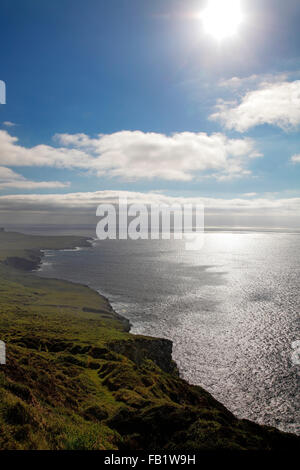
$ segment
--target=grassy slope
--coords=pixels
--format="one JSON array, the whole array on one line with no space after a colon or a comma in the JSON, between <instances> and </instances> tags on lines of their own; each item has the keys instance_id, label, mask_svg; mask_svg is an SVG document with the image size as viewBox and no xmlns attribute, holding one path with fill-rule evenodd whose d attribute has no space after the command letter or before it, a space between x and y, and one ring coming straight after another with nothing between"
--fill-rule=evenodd
<instances>
[{"instance_id":1,"label":"grassy slope","mask_svg":"<svg viewBox=\"0 0 300 470\"><path fill-rule=\"evenodd\" d=\"M38 261L37 248L65 248L83 243L79 238L59 237L45 239L15 234L0 233L0 339L7 343L7 364L0 367L0 449L169 449L269 449L292 448L299 444L299 439L275 430L237 419L202 388L189 385L178 377L170 356L171 346L169 341L131 335L127 331L129 325L115 314L106 300L87 287L57 280L41 279L6 265L7 258L22 258Z\"/></svg>"}]
</instances>

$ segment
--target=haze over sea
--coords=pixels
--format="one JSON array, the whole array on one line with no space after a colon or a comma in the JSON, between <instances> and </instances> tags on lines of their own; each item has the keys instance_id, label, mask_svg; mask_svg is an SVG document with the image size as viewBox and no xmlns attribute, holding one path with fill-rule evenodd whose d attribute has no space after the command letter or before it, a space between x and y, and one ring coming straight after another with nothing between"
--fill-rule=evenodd
<instances>
[{"instance_id":1,"label":"haze over sea","mask_svg":"<svg viewBox=\"0 0 300 470\"><path fill-rule=\"evenodd\" d=\"M287 431L300 432L299 419L299 367L292 362L292 343L300 338L299 327L300 292L300 233L293 233L258 231L213 231L205 233L205 244L201 251L186 251L182 241L96 241L91 248L84 248L73 251L45 252L44 262L38 274L47 277L56 277L86 284L108 297L115 309L132 322L132 332L171 339L174 343L173 356L179 367L181 375L191 383L201 385L238 416L275 426Z\"/></svg>"}]
</instances>

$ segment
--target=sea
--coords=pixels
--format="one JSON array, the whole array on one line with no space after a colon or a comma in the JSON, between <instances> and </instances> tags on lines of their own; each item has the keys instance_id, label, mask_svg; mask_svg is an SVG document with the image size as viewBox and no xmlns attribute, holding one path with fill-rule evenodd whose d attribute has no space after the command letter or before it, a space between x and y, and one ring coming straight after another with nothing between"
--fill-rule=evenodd
<instances>
[{"instance_id":1,"label":"sea","mask_svg":"<svg viewBox=\"0 0 300 470\"><path fill-rule=\"evenodd\" d=\"M197 251L187 251L184 241L176 240L94 240L90 247L59 251L45 251L42 265L37 272L38 276L59 278L86 284L108 298L115 310L130 320L132 333L168 338L173 341L173 357L179 368L181 376L190 383L202 386L240 418L244 418L300 434L299 403L299 351L300 339L299 322L300 300L300 233L295 231L239 230L219 230L206 231L203 247ZM85 234L84 229L73 230L63 234ZM37 228L33 233L40 233Z\"/></svg>"}]
</instances>

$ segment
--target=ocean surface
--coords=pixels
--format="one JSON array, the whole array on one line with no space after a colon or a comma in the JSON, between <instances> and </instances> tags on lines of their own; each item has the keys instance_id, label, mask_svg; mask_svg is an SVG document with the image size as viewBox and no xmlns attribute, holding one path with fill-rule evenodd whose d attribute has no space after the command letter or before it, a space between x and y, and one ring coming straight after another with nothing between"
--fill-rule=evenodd
<instances>
[{"instance_id":1,"label":"ocean surface","mask_svg":"<svg viewBox=\"0 0 300 470\"><path fill-rule=\"evenodd\" d=\"M55 252L46 251L43 264L38 272L40 276L61 278L86 284L108 297L116 311L127 317L132 322L132 332L172 339L174 344L173 356L179 367L181 375L191 383L201 385L238 416L278 427L284 430L300 433L299 412L299 366L293 360L293 342L300 339L299 324L300 298L300 233L246 232L215 232L206 233L204 247L199 251L186 251L184 241L95 241L91 247Z\"/></svg>"}]
</instances>

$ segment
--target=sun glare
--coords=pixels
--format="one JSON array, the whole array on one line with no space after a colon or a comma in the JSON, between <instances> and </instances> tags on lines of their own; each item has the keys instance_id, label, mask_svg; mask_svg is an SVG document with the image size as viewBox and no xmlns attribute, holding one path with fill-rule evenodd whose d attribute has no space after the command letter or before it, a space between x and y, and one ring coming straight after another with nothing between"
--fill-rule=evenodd
<instances>
[{"instance_id":1,"label":"sun glare","mask_svg":"<svg viewBox=\"0 0 300 470\"><path fill-rule=\"evenodd\" d=\"M243 16L241 8L241 0L209 0L207 8L202 12L201 17L205 31L218 40L221 40L234 35L237 33L239 27L243 20Z\"/></svg>"}]
</instances>

